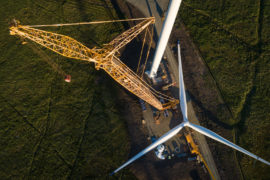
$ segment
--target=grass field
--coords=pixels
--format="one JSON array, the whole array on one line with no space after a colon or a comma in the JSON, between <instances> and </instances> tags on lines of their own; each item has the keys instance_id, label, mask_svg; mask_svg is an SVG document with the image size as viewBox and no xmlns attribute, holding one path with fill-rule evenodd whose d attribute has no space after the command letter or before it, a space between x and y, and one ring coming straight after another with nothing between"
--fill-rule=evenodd
<instances>
[{"instance_id":1,"label":"grass field","mask_svg":"<svg viewBox=\"0 0 270 180\"><path fill-rule=\"evenodd\" d=\"M230 1L220 0L208 0L204 1L198 0L187 0L182 3L180 17L187 27L194 41L197 45L203 57L217 82L224 100L231 111L232 117L223 123L234 126L232 133L235 133L236 143L269 161L270 159L270 137L268 131L270 127L270 48L269 38L270 34L270 2L261 0ZM270 179L270 174L269 167L259 162L254 163L253 159L241 154L237 154L241 169L245 179Z\"/></svg>"},{"instance_id":2,"label":"grass field","mask_svg":"<svg viewBox=\"0 0 270 180\"><path fill-rule=\"evenodd\" d=\"M40 50L47 55L42 57L42 53L37 53L33 51L36 47L31 43L24 45L18 37L10 36L8 28L10 22L14 17L23 24L45 24L75 22L117 19L117 15L110 1L102 0L95 0L91 1L81 0L76 1L70 0L24 0L12 0L8 1L0 1L1 20L0 25L0 135L0 179L79 179L84 178L95 179L107 179L108 174L127 158L130 146L124 120L119 113L116 96L118 85L103 72L95 70L94 65L76 60L68 59L44 49ZM67 35L72 37L89 47L100 47L124 30L122 24L107 24L105 25L64 27L60 28L43 28L43 29ZM133 175L127 170L123 170L118 174L117 179L134 179ZM64 82L64 78L59 69L73 77L71 83Z\"/></svg>"}]
</instances>

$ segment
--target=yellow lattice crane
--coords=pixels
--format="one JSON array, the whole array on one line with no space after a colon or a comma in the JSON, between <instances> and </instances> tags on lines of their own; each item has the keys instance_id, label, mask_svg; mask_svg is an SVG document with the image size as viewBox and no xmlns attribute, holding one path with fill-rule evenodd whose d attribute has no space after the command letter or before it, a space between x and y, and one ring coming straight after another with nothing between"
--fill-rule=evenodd
<instances>
[{"instance_id":1,"label":"yellow lattice crane","mask_svg":"<svg viewBox=\"0 0 270 180\"><path fill-rule=\"evenodd\" d=\"M65 57L77 59L95 63L95 68L105 70L111 77L128 90L134 94L159 110L164 110L176 105L179 102L173 98L164 95L156 91L141 78L123 63L121 61L115 54L118 53L119 49L126 45L140 33L146 29L155 22L154 17L147 18L133 19L131 20L142 20L137 25L129 29L118 36L108 44L104 45L104 48L100 49L95 48L91 49L85 46L81 43L72 38L67 36L46 31L34 28L34 27L55 26L63 26L74 25L91 24L115 22L126 21L124 20L104 21L63 24L43 25L20 25L18 21L14 20L10 28L10 35L17 35L24 39L28 39L37 43ZM163 104L158 100L158 96L168 100L169 103Z\"/></svg>"},{"instance_id":2,"label":"yellow lattice crane","mask_svg":"<svg viewBox=\"0 0 270 180\"><path fill-rule=\"evenodd\" d=\"M190 132L189 133L185 133L185 136L187 141L190 148L191 155L192 154L196 154L198 157L199 155L199 157L201 161L205 166L207 170L208 171L210 176L211 176L212 180L215 180L215 176L214 178L213 174L208 166L201 153L198 146L194 141Z\"/></svg>"}]
</instances>

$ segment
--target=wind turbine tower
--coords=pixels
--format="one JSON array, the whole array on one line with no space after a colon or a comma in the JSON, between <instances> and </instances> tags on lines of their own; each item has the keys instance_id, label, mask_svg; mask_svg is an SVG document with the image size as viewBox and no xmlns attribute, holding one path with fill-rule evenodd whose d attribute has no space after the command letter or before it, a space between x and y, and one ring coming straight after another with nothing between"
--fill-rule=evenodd
<instances>
[{"instance_id":1,"label":"wind turbine tower","mask_svg":"<svg viewBox=\"0 0 270 180\"><path fill-rule=\"evenodd\" d=\"M164 22L162 28L160 36L154 56L153 63L149 74L150 78L151 78L155 77L157 72L163 55L168 42L169 37L171 33L175 20L182 1L183 0L171 0L169 4L169 5L166 17Z\"/></svg>"}]
</instances>

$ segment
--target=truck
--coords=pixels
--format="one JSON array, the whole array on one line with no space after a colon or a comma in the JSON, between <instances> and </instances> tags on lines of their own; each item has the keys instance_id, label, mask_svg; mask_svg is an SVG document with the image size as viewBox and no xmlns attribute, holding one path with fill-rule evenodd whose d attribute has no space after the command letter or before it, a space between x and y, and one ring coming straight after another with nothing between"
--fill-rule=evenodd
<instances>
[{"instance_id":1,"label":"truck","mask_svg":"<svg viewBox=\"0 0 270 180\"><path fill-rule=\"evenodd\" d=\"M165 146L162 144L161 144L157 146L154 151L155 151L155 155L158 156L156 157L162 160L166 159L165 158L165 156L164 156L166 153L167 152ZM156 136L152 136L151 139L151 140L153 144L156 140Z\"/></svg>"}]
</instances>

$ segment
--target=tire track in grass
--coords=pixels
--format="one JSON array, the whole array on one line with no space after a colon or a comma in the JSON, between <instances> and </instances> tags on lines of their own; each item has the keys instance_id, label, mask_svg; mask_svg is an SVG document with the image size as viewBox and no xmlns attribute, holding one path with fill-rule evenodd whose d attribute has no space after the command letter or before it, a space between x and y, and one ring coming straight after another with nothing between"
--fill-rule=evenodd
<instances>
[{"instance_id":1,"label":"tire track in grass","mask_svg":"<svg viewBox=\"0 0 270 180\"><path fill-rule=\"evenodd\" d=\"M262 53L262 41L261 37L263 21L264 5L264 0L258 0L259 6L258 4L259 9L258 7L257 23L257 44L259 53Z\"/></svg>"},{"instance_id":2,"label":"tire track in grass","mask_svg":"<svg viewBox=\"0 0 270 180\"><path fill-rule=\"evenodd\" d=\"M73 164L72 164L70 173L67 178L68 179L72 179L72 177L73 173L78 161L80 153L81 153L81 148L85 138L87 126L88 126L88 121L87 121L88 119L92 114L94 110L95 105L92 103L97 101L94 101L95 97L95 91L93 92L94 96L91 101L91 106L89 112L87 116L84 120L84 125L83 134L81 138L80 139L78 150L74 161L73 160Z\"/></svg>"},{"instance_id":3,"label":"tire track in grass","mask_svg":"<svg viewBox=\"0 0 270 180\"><path fill-rule=\"evenodd\" d=\"M2 98L5 103L6 101L6 104L10 106L22 119L25 123L27 125L37 132L40 136L42 135L41 131L37 128L31 123L27 120L27 118L18 111L14 105L13 105L2 96L0 94L0 98ZM54 145L50 142L48 140L48 145L50 145L51 146L53 151L55 152L57 157L59 157L68 168L71 169L72 166L66 161L56 149ZM45 148L40 147L43 149Z\"/></svg>"},{"instance_id":4,"label":"tire track in grass","mask_svg":"<svg viewBox=\"0 0 270 180\"><path fill-rule=\"evenodd\" d=\"M47 133L50 119L51 108L52 98L51 100L52 92L52 85L51 83L50 90L50 94L48 108L47 113L46 124L45 129L43 134L41 131L40 136L40 141L39 141L37 146L36 147L34 152L33 155L31 162L30 168L28 174L28 178L30 178L33 166L33 164L35 160L35 158L41 148L41 145Z\"/></svg>"},{"instance_id":5,"label":"tire track in grass","mask_svg":"<svg viewBox=\"0 0 270 180\"><path fill-rule=\"evenodd\" d=\"M93 11L103 11L104 7L105 9L104 5L97 3L91 2L93 3L86 1L81 0L79 1L87 6L83 6L88 8L86 9L90 11L90 12ZM61 3L63 7L64 4L65 6L73 8L78 9L77 2L78 4L78 1L74 1L62 2L63 3L59 2L56 2L56 0L43 0L43 2L57 3ZM45 8L44 6L43 8Z\"/></svg>"},{"instance_id":6,"label":"tire track in grass","mask_svg":"<svg viewBox=\"0 0 270 180\"><path fill-rule=\"evenodd\" d=\"M102 0L103 5L104 3L105 10L108 15L112 20L116 20L116 19L111 10L106 0ZM120 25L117 23L113 23L113 25L114 25L116 29L121 29Z\"/></svg>"},{"instance_id":7,"label":"tire track in grass","mask_svg":"<svg viewBox=\"0 0 270 180\"><path fill-rule=\"evenodd\" d=\"M246 121L246 116L248 115L250 102L252 98L255 94L255 83L258 70L256 70L258 61L260 59L262 52L262 43L261 36L262 28L263 22L262 24L263 18L263 12L264 0L258 0L259 5L258 5L257 24L257 44L256 44L259 55L258 56L254 61L255 65L254 66L255 68L251 86L245 95L245 98L242 104L241 110L239 110L239 114L236 116L238 116L240 120L236 123L237 129L238 130L234 130L234 141L238 143L239 139L243 130L244 125ZM245 176L240 161L236 161L239 163L237 163L241 171L242 179L245 179ZM236 152L234 152L235 156L238 157Z\"/></svg>"},{"instance_id":8,"label":"tire track in grass","mask_svg":"<svg viewBox=\"0 0 270 180\"><path fill-rule=\"evenodd\" d=\"M54 151L56 155L59 159L61 159L64 164L70 169L73 167L60 155L60 154L57 150L53 149L53 153ZM49 144L50 144L50 143L49 142Z\"/></svg>"},{"instance_id":9,"label":"tire track in grass","mask_svg":"<svg viewBox=\"0 0 270 180\"><path fill-rule=\"evenodd\" d=\"M250 44L244 40L240 37L233 33L225 27L227 26L225 25L216 19L212 17L206 12L202 10L198 9L196 9L189 4L184 2L183 1L183 5L184 5L188 8L192 10L192 11L205 17L208 18L211 23L216 26L217 30L220 30L227 34L230 37L235 41L242 45L243 46L251 51L255 51L253 50L256 49L256 44L254 45Z\"/></svg>"},{"instance_id":10,"label":"tire track in grass","mask_svg":"<svg viewBox=\"0 0 270 180\"><path fill-rule=\"evenodd\" d=\"M36 5L38 7L44 10L46 13L54 15L54 17L55 17L59 20L61 20L61 18L57 13L53 11L48 9L48 8L41 4L36 1L32 1L32 3Z\"/></svg>"},{"instance_id":11,"label":"tire track in grass","mask_svg":"<svg viewBox=\"0 0 270 180\"><path fill-rule=\"evenodd\" d=\"M2 96L0 94L0 96L3 100L8 105L22 118L25 123L33 129L39 134L41 134L40 130L33 125L33 124L28 121L26 117L19 112L15 107L14 105L13 105Z\"/></svg>"},{"instance_id":12,"label":"tire track in grass","mask_svg":"<svg viewBox=\"0 0 270 180\"><path fill-rule=\"evenodd\" d=\"M238 117L241 119L235 124L238 126L242 124L242 125L244 124L245 114L246 114L245 112L248 107L250 103L250 100L254 94L256 77L259 70L257 68L258 65L257 65L262 53L261 44L261 33L263 17L263 10L264 0L258 0L259 5L257 6L259 7L257 17L257 45L255 45L259 48L257 48L258 54L256 58L254 60L254 74L252 75L253 77L250 83L250 85L244 95L245 96L243 99L242 103L240 104L241 106L237 114L236 113L236 117Z\"/></svg>"}]
</instances>

